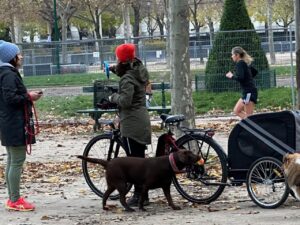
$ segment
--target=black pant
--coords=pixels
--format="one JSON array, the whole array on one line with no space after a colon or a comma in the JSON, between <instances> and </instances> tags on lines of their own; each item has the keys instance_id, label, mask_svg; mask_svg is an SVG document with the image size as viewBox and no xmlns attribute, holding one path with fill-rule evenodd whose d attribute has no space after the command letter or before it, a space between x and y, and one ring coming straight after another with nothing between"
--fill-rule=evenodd
<instances>
[{"instance_id":1,"label":"black pant","mask_svg":"<svg viewBox=\"0 0 300 225\"><path fill-rule=\"evenodd\" d=\"M127 154L127 156L134 157L136 157L145 158L145 154L146 146L147 145L141 144L130 138L124 137L123 136L123 141L125 150ZM138 195L142 192L142 187L139 185L135 185L135 188L134 193Z\"/></svg>"},{"instance_id":2,"label":"black pant","mask_svg":"<svg viewBox=\"0 0 300 225\"><path fill-rule=\"evenodd\" d=\"M146 146L147 145L141 144L130 138L124 137L123 136L123 141L125 150L127 154L127 156L134 157L136 157L145 158L145 154Z\"/></svg>"}]
</instances>

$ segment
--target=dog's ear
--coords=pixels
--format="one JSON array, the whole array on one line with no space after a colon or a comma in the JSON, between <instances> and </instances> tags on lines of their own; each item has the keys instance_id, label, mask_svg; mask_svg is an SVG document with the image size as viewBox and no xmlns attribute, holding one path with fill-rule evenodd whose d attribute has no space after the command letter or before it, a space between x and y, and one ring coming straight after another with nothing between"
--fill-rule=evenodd
<instances>
[{"instance_id":1,"label":"dog's ear","mask_svg":"<svg viewBox=\"0 0 300 225\"><path fill-rule=\"evenodd\" d=\"M283 158L283 164L284 164L288 163L289 159L289 154L288 153L284 155Z\"/></svg>"},{"instance_id":2,"label":"dog's ear","mask_svg":"<svg viewBox=\"0 0 300 225\"><path fill-rule=\"evenodd\" d=\"M181 162L185 162L188 156L189 152L188 150L179 149L179 150L174 153L177 155L179 161Z\"/></svg>"}]
</instances>

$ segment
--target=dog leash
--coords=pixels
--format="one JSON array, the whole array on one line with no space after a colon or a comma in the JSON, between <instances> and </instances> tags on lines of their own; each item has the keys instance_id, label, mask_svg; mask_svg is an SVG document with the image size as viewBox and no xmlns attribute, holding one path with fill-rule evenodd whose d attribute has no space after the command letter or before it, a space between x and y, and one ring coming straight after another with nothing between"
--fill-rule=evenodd
<instances>
[{"instance_id":1,"label":"dog leash","mask_svg":"<svg viewBox=\"0 0 300 225\"><path fill-rule=\"evenodd\" d=\"M33 111L33 115L34 119L29 115L29 108L28 104L25 103L24 106L24 111L25 129L25 137L26 151L28 155L30 155L32 151L32 143L33 137L37 135L40 132L36 109L35 108L34 103L30 95L28 94L29 99L31 107ZM36 123L36 132L34 132L34 126ZM35 123L34 121L35 118Z\"/></svg>"}]
</instances>

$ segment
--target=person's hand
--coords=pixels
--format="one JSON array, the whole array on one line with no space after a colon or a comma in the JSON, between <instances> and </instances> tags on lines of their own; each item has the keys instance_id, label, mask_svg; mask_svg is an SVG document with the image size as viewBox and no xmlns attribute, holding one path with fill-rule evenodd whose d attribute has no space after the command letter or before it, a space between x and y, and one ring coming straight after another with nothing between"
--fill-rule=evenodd
<instances>
[{"instance_id":1,"label":"person's hand","mask_svg":"<svg viewBox=\"0 0 300 225\"><path fill-rule=\"evenodd\" d=\"M43 91L39 90L41 91L32 91L28 92L28 93L33 101L37 101L43 94Z\"/></svg>"},{"instance_id":2,"label":"person's hand","mask_svg":"<svg viewBox=\"0 0 300 225\"><path fill-rule=\"evenodd\" d=\"M113 66L109 66L109 70L115 74L116 74L116 65L111 65Z\"/></svg>"},{"instance_id":3,"label":"person's hand","mask_svg":"<svg viewBox=\"0 0 300 225\"><path fill-rule=\"evenodd\" d=\"M230 70L227 74L226 72L226 77L230 79L233 77L233 74Z\"/></svg>"}]
</instances>

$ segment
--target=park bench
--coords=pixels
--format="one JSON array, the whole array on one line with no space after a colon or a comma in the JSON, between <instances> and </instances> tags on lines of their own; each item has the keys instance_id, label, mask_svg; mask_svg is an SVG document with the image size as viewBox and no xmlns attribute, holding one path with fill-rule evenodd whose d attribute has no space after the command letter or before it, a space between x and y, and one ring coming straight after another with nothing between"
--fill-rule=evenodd
<instances>
[{"instance_id":1,"label":"park bench","mask_svg":"<svg viewBox=\"0 0 300 225\"><path fill-rule=\"evenodd\" d=\"M118 109L100 109L97 105L103 98L108 99L108 96L112 94L112 89L118 89L118 85L114 83L109 83L106 81L100 80L96 80L93 86L87 86L82 89L83 93L93 93L93 108L88 109L78 110L77 113L81 113L88 114L95 122L94 127L94 131L98 130L101 126L101 122L99 120L104 113L115 113ZM160 83L152 83L151 86L152 90L161 91L161 103L159 106L155 101L151 101L149 106L146 108L150 112L156 112L159 114L165 113L169 113L172 107L166 104L166 100L165 91L170 88L170 84L162 82Z\"/></svg>"}]
</instances>

